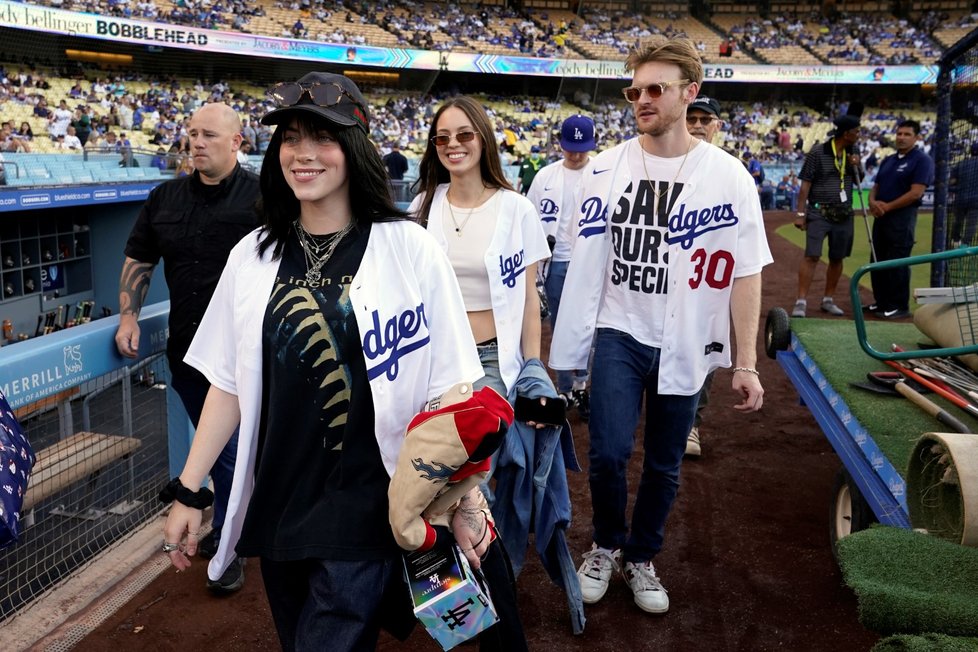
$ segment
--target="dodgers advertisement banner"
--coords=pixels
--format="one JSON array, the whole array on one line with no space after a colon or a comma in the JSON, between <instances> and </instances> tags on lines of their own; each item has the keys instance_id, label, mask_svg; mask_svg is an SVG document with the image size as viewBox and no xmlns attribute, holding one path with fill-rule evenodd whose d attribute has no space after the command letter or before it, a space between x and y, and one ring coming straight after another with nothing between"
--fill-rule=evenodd
<instances>
[{"instance_id":1,"label":"dodgers advertisement banner","mask_svg":"<svg viewBox=\"0 0 978 652\"><path fill-rule=\"evenodd\" d=\"M12 408L20 407L136 363L119 355L114 342L114 336L119 324L118 314L47 335L0 348L0 388L6 396ZM139 348L139 359L164 351L168 334L169 300L145 307L140 313L139 322L143 346Z\"/></svg>"},{"instance_id":2,"label":"dodgers advertisement banner","mask_svg":"<svg viewBox=\"0 0 978 652\"><path fill-rule=\"evenodd\" d=\"M30 209L113 203L145 200L150 192L159 182L111 185L105 184L51 188L8 188L0 191L0 213Z\"/></svg>"},{"instance_id":3,"label":"dodgers advertisement banner","mask_svg":"<svg viewBox=\"0 0 978 652\"><path fill-rule=\"evenodd\" d=\"M197 51L327 62L342 65L358 65L397 69L441 70L457 72L626 80L630 77L624 68L624 61L607 61L471 54L318 42L214 30L89 14L0 0L0 26L137 44L171 47ZM917 85L936 83L937 66L834 66L723 65L708 64L705 71L707 80L721 82L760 83L805 83L860 84L876 82Z\"/></svg>"}]
</instances>

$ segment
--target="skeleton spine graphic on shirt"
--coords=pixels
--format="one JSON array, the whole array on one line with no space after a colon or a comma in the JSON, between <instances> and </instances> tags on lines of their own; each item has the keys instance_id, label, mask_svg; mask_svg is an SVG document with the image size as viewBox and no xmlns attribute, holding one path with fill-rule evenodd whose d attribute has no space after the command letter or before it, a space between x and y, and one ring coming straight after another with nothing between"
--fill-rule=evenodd
<instances>
[{"instance_id":1,"label":"skeleton spine graphic on shirt","mask_svg":"<svg viewBox=\"0 0 978 652\"><path fill-rule=\"evenodd\" d=\"M301 287L280 283L276 283L270 303L279 330L277 336L286 340L279 354L288 358L282 362L288 366L302 370L309 383L317 388L315 404L321 406L320 421L323 427L325 449L337 451L341 450L343 427L346 423L351 393L348 368L339 359L338 336L324 318L320 301L327 301L325 289ZM349 279L343 279L341 295L335 300L338 307L346 306L349 310ZM294 331L290 324L296 324Z\"/></svg>"}]
</instances>

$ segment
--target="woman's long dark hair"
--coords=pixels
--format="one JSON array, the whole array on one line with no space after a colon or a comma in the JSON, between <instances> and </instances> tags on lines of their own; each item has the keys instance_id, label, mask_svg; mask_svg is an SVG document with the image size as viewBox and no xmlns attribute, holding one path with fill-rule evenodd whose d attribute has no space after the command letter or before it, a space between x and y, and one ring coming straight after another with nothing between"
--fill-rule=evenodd
<instances>
[{"instance_id":1,"label":"woman's long dark hair","mask_svg":"<svg viewBox=\"0 0 978 652\"><path fill-rule=\"evenodd\" d=\"M484 108L478 101L466 96L458 96L446 100L436 112L431 122L425 152L419 165L419 177L414 187L419 192L424 193L424 198L418 212L414 217L423 224L427 224L429 214L435 190L438 184L450 182L450 174L438 158L437 149L431 139L436 135L439 118L448 109L454 107L463 111L469 119L481 139L483 147L480 163L481 178L486 187L513 190L503 171L492 124Z\"/></svg>"},{"instance_id":2,"label":"woman's long dark hair","mask_svg":"<svg viewBox=\"0 0 978 652\"><path fill-rule=\"evenodd\" d=\"M314 134L325 129L334 135L345 156L353 221L360 224L405 219L408 215L394 204L386 168L375 146L359 127L341 127L303 111L296 111L295 116L300 132ZM269 246L274 246L274 258L279 257L294 222L300 216L300 204L284 177L279 160L279 155L286 124L279 124L272 136L264 156L260 176L261 198L258 203L258 211L264 228L258 247L259 255L263 255Z\"/></svg>"}]
</instances>

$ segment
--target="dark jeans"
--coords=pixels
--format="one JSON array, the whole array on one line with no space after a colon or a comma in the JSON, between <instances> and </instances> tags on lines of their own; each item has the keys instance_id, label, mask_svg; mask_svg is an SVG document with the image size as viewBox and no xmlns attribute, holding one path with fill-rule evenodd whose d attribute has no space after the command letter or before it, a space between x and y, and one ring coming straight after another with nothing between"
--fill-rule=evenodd
<instances>
[{"instance_id":1,"label":"dark jeans","mask_svg":"<svg viewBox=\"0 0 978 652\"><path fill-rule=\"evenodd\" d=\"M170 360L171 378L171 385L180 397L185 409L195 428L198 426L203 406L210 384L203 375L191 367L180 361ZM237 428L232 437L220 454L210 472L214 485L215 498L212 525L213 529L219 532L222 528L226 513L233 478L238 438Z\"/></svg>"},{"instance_id":2,"label":"dark jeans","mask_svg":"<svg viewBox=\"0 0 978 652\"><path fill-rule=\"evenodd\" d=\"M693 426L698 427L702 424L702 413L708 405L710 401L710 393L715 372L715 369L707 375L703 386L700 391L698 397L698 402L694 418Z\"/></svg>"},{"instance_id":3,"label":"dark jeans","mask_svg":"<svg viewBox=\"0 0 978 652\"><path fill-rule=\"evenodd\" d=\"M550 263L544 287L550 312L549 316L552 332L555 327L562 293L569 263L565 261L559 261ZM574 381L586 383L588 379L588 373L587 369L573 371L561 370L556 371L557 376L556 389L561 393L570 392Z\"/></svg>"},{"instance_id":4,"label":"dark jeans","mask_svg":"<svg viewBox=\"0 0 978 652\"><path fill-rule=\"evenodd\" d=\"M305 560L282 563L261 558L261 569L266 592L280 642L285 652L308 650L339 652L373 651L376 647L380 630L384 629L401 640L407 637L415 624L408 587L404 579L402 560L398 559L360 561ZM516 605L515 582L510 562L501 543L498 539L491 546L481 565L500 622L482 633L479 637L480 652L522 652L528 650Z\"/></svg>"},{"instance_id":5,"label":"dark jeans","mask_svg":"<svg viewBox=\"0 0 978 652\"><path fill-rule=\"evenodd\" d=\"M914 241L914 233L916 222L916 208L908 210L902 209L874 220L872 229L873 243L878 261L893 260L910 256ZM904 311L909 309L911 272L909 266L883 270L873 270L870 274L875 300L879 310L887 311L896 310Z\"/></svg>"},{"instance_id":6,"label":"dark jeans","mask_svg":"<svg viewBox=\"0 0 978 652\"><path fill-rule=\"evenodd\" d=\"M601 327L597 332L592 374L589 469L589 479L593 510L594 541L598 546L611 549L622 548L624 561L641 562L651 560L662 548L665 523L678 490L680 468L689 432L693 422L699 396L658 395L657 390L660 350L640 343L626 333ZM644 461L630 526L625 515L628 497L627 466L635 445L635 432L641 415L643 395L645 399Z\"/></svg>"}]
</instances>

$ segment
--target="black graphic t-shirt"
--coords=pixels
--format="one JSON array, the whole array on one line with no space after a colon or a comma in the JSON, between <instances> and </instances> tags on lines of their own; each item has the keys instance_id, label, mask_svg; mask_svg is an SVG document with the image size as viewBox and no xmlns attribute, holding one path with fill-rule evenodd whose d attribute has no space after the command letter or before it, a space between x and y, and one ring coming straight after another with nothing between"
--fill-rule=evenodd
<instances>
[{"instance_id":1,"label":"black graphic t-shirt","mask_svg":"<svg viewBox=\"0 0 978 652\"><path fill-rule=\"evenodd\" d=\"M308 558L354 560L384 558L398 550L389 527L387 491L389 481L374 433L374 411L356 319L349 296L350 284L362 261L370 230L369 224L348 234L322 269L322 279L312 284L305 280L306 260L294 230L289 235L263 322L263 398L253 494L237 549L239 554L286 561Z\"/></svg>"}]
</instances>

